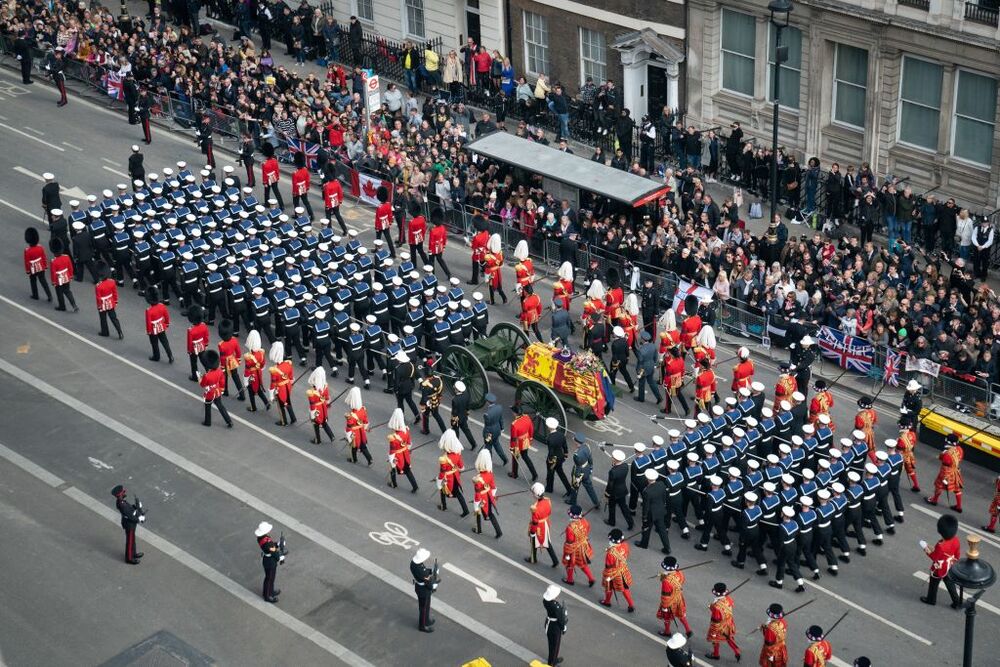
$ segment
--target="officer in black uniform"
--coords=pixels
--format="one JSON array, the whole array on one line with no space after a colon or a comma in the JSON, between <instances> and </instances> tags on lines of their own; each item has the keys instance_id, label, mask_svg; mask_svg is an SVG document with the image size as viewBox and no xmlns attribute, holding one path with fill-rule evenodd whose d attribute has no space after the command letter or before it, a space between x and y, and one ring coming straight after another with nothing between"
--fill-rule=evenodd
<instances>
[{"instance_id":1,"label":"officer in black uniform","mask_svg":"<svg viewBox=\"0 0 1000 667\"><path fill-rule=\"evenodd\" d=\"M255 159L254 155L255 147L252 136L248 131L244 131L242 135L238 159L238 162L246 169L246 186L251 188L255 186L255 176L254 169Z\"/></svg>"},{"instance_id":2,"label":"officer in black uniform","mask_svg":"<svg viewBox=\"0 0 1000 667\"><path fill-rule=\"evenodd\" d=\"M815 344L811 336L806 335L799 342L790 344L790 363L795 366L795 376L798 390L808 397L809 384L811 376L811 366L816 360Z\"/></svg>"},{"instance_id":3,"label":"officer in black uniform","mask_svg":"<svg viewBox=\"0 0 1000 667\"><path fill-rule=\"evenodd\" d=\"M549 416L544 422L548 432L546 439L547 447L547 456L546 460L547 468L545 487L547 493L553 493L555 475L559 478L564 486L566 496L572 492L572 487L565 473L563 466L569 454L565 431L560 425L557 419Z\"/></svg>"},{"instance_id":4,"label":"officer in black uniform","mask_svg":"<svg viewBox=\"0 0 1000 667\"><path fill-rule=\"evenodd\" d=\"M561 590L559 586L553 584L548 586L543 596L543 603L546 614L545 626L548 645L547 665L554 666L564 662L559 656L562 635L566 633L568 622L568 614L564 605L557 600Z\"/></svg>"},{"instance_id":5,"label":"officer in black uniform","mask_svg":"<svg viewBox=\"0 0 1000 667\"><path fill-rule=\"evenodd\" d=\"M83 282L85 268L90 274L95 285L97 281L93 240L90 233L82 221L72 223L72 256L75 266L74 270L76 282Z\"/></svg>"},{"instance_id":6,"label":"officer in black uniform","mask_svg":"<svg viewBox=\"0 0 1000 667\"><path fill-rule=\"evenodd\" d=\"M666 651L669 667L691 667L693 664L693 657L691 648L684 633L680 632L675 632L667 642Z\"/></svg>"},{"instance_id":7,"label":"officer in black uniform","mask_svg":"<svg viewBox=\"0 0 1000 667\"><path fill-rule=\"evenodd\" d=\"M429 425L430 417L433 417L442 433L446 430L445 424L439 413L439 409L444 389L443 380L433 372L433 359L428 359L424 367L424 377L420 383L421 394L420 399L421 417L421 434L429 434Z\"/></svg>"},{"instance_id":8,"label":"officer in black uniform","mask_svg":"<svg viewBox=\"0 0 1000 667\"><path fill-rule=\"evenodd\" d=\"M293 299L286 299L284 303L285 308L281 312L280 318L285 340L285 348L289 355L293 347L299 355L299 366L306 366L306 352L302 344L301 326L302 318L301 312Z\"/></svg>"},{"instance_id":9,"label":"officer in black uniform","mask_svg":"<svg viewBox=\"0 0 1000 667\"><path fill-rule=\"evenodd\" d=\"M136 112L138 103L139 93L138 87L131 69L126 75L122 83L123 96L127 107L128 124L133 125L138 123L137 113Z\"/></svg>"},{"instance_id":10,"label":"officer in black uniform","mask_svg":"<svg viewBox=\"0 0 1000 667\"><path fill-rule=\"evenodd\" d=\"M64 106L68 103L66 91L65 76L65 64L64 51L62 47L57 47L53 53L51 58L47 64L46 69L49 73L60 94L60 99L57 103L58 108Z\"/></svg>"},{"instance_id":11,"label":"officer in black uniform","mask_svg":"<svg viewBox=\"0 0 1000 667\"><path fill-rule=\"evenodd\" d=\"M454 383L454 394L451 405L451 418L450 423L457 436L461 433L466 437L469 443L469 449L474 450L476 446L476 442L469 428L468 417L470 398L465 383L459 380Z\"/></svg>"},{"instance_id":12,"label":"officer in black uniform","mask_svg":"<svg viewBox=\"0 0 1000 667\"><path fill-rule=\"evenodd\" d=\"M57 216L52 213L56 210L61 210L62 205L59 185L53 174L47 172L42 175L45 182L42 188L42 206L47 219L51 221L53 217L60 217L61 213Z\"/></svg>"},{"instance_id":13,"label":"officer in black uniform","mask_svg":"<svg viewBox=\"0 0 1000 667\"><path fill-rule=\"evenodd\" d=\"M128 503L127 498L127 490L123 485L118 485L112 489L112 494L116 501L116 506L121 516L121 524L126 536L125 553L125 561L130 564L139 564L140 560L144 554L137 551L136 538L136 530L139 524L145 522L145 511L140 501L136 497L134 503Z\"/></svg>"},{"instance_id":14,"label":"officer in black uniform","mask_svg":"<svg viewBox=\"0 0 1000 667\"><path fill-rule=\"evenodd\" d=\"M274 587L278 564L284 562L285 556L278 542L274 541L269 534L273 527L270 523L262 520L255 531L255 535L262 554L262 563L264 571L264 577L262 595L267 602L277 603L281 590Z\"/></svg>"},{"instance_id":15,"label":"officer in black uniform","mask_svg":"<svg viewBox=\"0 0 1000 667\"><path fill-rule=\"evenodd\" d=\"M29 39L27 30L19 36L14 45L14 54L20 65L22 79L22 83L27 84L32 84L31 74L32 66L32 43Z\"/></svg>"},{"instance_id":16,"label":"officer in black uniform","mask_svg":"<svg viewBox=\"0 0 1000 667\"><path fill-rule=\"evenodd\" d=\"M669 555L671 551L666 525L667 511L666 507L667 497L666 487L659 473L651 467L644 471L644 479L647 483L642 492L642 528L641 539L635 542L636 546L644 549L648 547L651 532L654 528L661 541L662 545L661 552Z\"/></svg>"},{"instance_id":17,"label":"officer in black uniform","mask_svg":"<svg viewBox=\"0 0 1000 667\"><path fill-rule=\"evenodd\" d=\"M629 348L624 329L619 326L615 326L613 330L613 340L611 344L611 365L609 371L610 380L612 385L616 384L617 374L621 373L627 384L629 393L633 392L635 388L633 379L629 372L628 367Z\"/></svg>"},{"instance_id":18,"label":"officer in black uniform","mask_svg":"<svg viewBox=\"0 0 1000 667\"><path fill-rule=\"evenodd\" d=\"M393 385L397 407L402 409L405 402L413 413L417 422L421 421L422 414L413 401L412 394L417 373L415 366L406 352L401 350L395 357L397 364L394 370L394 380Z\"/></svg>"},{"instance_id":19,"label":"officer in black uniform","mask_svg":"<svg viewBox=\"0 0 1000 667\"><path fill-rule=\"evenodd\" d=\"M154 102L151 93L147 90L143 90L140 94L136 110L136 114L143 131L144 143L148 145L151 144L151 135L150 120L151 108ZM211 137L209 134L209 154L211 157ZM209 163L214 169L214 161ZM214 160L214 157L209 158Z\"/></svg>"},{"instance_id":20,"label":"officer in black uniform","mask_svg":"<svg viewBox=\"0 0 1000 667\"><path fill-rule=\"evenodd\" d=\"M629 477L629 467L624 462L626 457L623 451L615 449L612 453L613 464L608 474L607 484L605 493L609 514L605 522L608 526L615 526L615 516L616 508L620 510L626 521L629 530L633 530L634 524L633 517L627 506L628 483Z\"/></svg>"},{"instance_id":21,"label":"officer in black uniform","mask_svg":"<svg viewBox=\"0 0 1000 667\"><path fill-rule=\"evenodd\" d=\"M214 170L217 167L214 159L213 145L212 124L210 113L206 112L201 117L196 126L196 142L200 149L202 154L206 155L206 164Z\"/></svg>"},{"instance_id":22,"label":"officer in black uniform","mask_svg":"<svg viewBox=\"0 0 1000 667\"><path fill-rule=\"evenodd\" d=\"M440 582L436 569L425 566L430 553L427 549L419 548L413 557L410 564L410 570L413 580L418 601L418 627L420 631L429 633L434 631L433 626L435 621L431 616L431 599Z\"/></svg>"},{"instance_id":23,"label":"officer in black uniform","mask_svg":"<svg viewBox=\"0 0 1000 667\"><path fill-rule=\"evenodd\" d=\"M653 277L645 276L641 293L640 311L642 319L642 326L643 330L648 331L654 338L656 334L656 320L658 305L659 292L654 286Z\"/></svg>"}]
</instances>

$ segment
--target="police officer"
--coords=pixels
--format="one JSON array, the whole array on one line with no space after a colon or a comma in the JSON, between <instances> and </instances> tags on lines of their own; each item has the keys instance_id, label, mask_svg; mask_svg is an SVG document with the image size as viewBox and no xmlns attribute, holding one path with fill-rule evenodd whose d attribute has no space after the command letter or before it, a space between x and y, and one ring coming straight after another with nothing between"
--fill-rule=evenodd
<instances>
[{"instance_id":1,"label":"police officer","mask_svg":"<svg viewBox=\"0 0 1000 667\"><path fill-rule=\"evenodd\" d=\"M545 488L547 493L553 493L554 479L557 474L563 484L567 495L572 492L572 487L564 472L563 465L568 455L568 447L564 429L560 425L557 419L549 416L544 422L548 432L546 439L547 447L547 468Z\"/></svg>"},{"instance_id":2,"label":"police officer","mask_svg":"<svg viewBox=\"0 0 1000 667\"><path fill-rule=\"evenodd\" d=\"M439 429L442 433L447 430L444 422L440 415L439 410L444 389L444 384L440 376L436 375L433 368L433 360L428 359L424 367L424 377L420 383L421 434L429 434L429 426L430 418L433 417Z\"/></svg>"},{"instance_id":3,"label":"police officer","mask_svg":"<svg viewBox=\"0 0 1000 667\"><path fill-rule=\"evenodd\" d=\"M658 308L659 290L654 287L654 283L651 276L645 276L641 293L640 313L642 318L642 326L644 330L649 332L651 336L655 336L656 330L656 317Z\"/></svg>"},{"instance_id":4,"label":"police officer","mask_svg":"<svg viewBox=\"0 0 1000 667\"><path fill-rule=\"evenodd\" d=\"M418 627L421 632L429 633L434 631L433 626L435 621L431 616L431 599L439 584L439 580L436 570L426 566L426 562L431 554L426 548L419 548L413 557L410 564L410 570L413 580L418 603Z\"/></svg>"},{"instance_id":5,"label":"police officer","mask_svg":"<svg viewBox=\"0 0 1000 667\"><path fill-rule=\"evenodd\" d=\"M914 424L919 424L920 413L922 408L922 386L917 380L911 379L906 385L900 408L901 415L910 417Z\"/></svg>"},{"instance_id":6,"label":"police officer","mask_svg":"<svg viewBox=\"0 0 1000 667\"><path fill-rule=\"evenodd\" d=\"M273 527L269 522L261 521L254 533L262 553L262 562L264 573L262 596L268 603L277 603L281 590L274 587L278 564L284 562L285 556L278 543L273 540L269 534Z\"/></svg>"},{"instance_id":7,"label":"police officer","mask_svg":"<svg viewBox=\"0 0 1000 667\"><path fill-rule=\"evenodd\" d=\"M126 536L125 553L125 561L130 564L139 564L140 560L144 554L137 551L136 538L136 530L139 524L145 522L145 511L140 501L136 497L134 504L127 501L127 490L123 485L118 485L112 489L112 494L116 501L116 506L121 516L121 524Z\"/></svg>"},{"instance_id":8,"label":"police officer","mask_svg":"<svg viewBox=\"0 0 1000 667\"><path fill-rule=\"evenodd\" d=\"M501 460L503 466L507 465L508 460L500 441L503 428L503 408L497 402L496 396L489 392L485 397L487 406L483 416L483 448L493 450Z\"/></svg>"},{"instance_id":9,"label":"police officer","mask_svg":"<svg viewBox=\"0 0 1000 667\"><path fill-rule=\"evenodd\" d=\"M467 439L471 450L475 449L476 443L469 427L468 416L470 397L463 381L455 381L454 388L454 394L451 406L451 426L454 430L457 437L461 432Z\"/></svg>"},{"instance_id":10,"label":"police officer","mask_svg":"<svg viewBox=\"0 0 1000 667\"><path fill-rule=\"evenodd\" d=\"M684 633L680 632L675 632L667 642L666 654L670 667L691 667L693 664L693 657L691 648Z\"/></svg>"},{"instance_id":11,"label":"police officer","mask_svg":"<svg viewBox=\"0 0 1000 667\"><path fill-rule=\"evenodd\" d=\"M78 283L83 281L85 267L96 285L97 280L93 239L84 222L78 221L72 223L72 257L75 263L75 279Z\"/></svg>"},{"instance_id":12,"label":"police officer","mask_svg":"<svg viewBox=\"0 0 1000 667\"><path fill-rule=\"evenodd\" d=\"M557 600L561 590L558 585L550 584L543 595L543 603L546 614L545 627L548 645L547 665L554 666L564 661L559 657L559 653L562 635L566 633L568 622L568 616L565 606Z\"/></svg>"},{"instance_id":13,"label":"police officer","mask_svg":"<svg viewBox=\"0 0 1000 667\"><path fill-rule=\"evenodd\" d=\"M667 514L667 492L666 487L660 475L655 469L647 468L643 474L646 485L642 492L642 530L641 539L635 542L636 546L643 548L648 547L651 532L654 528L661 541L662 545L661 552L669 555L671 550L666 526Z\"/></svg>"}]
</instances>

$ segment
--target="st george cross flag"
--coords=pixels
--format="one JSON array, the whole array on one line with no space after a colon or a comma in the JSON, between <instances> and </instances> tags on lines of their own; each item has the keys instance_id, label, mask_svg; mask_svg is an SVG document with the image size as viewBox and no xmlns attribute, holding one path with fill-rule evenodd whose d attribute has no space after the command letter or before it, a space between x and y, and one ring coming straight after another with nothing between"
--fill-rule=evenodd
<instances>
[{"instance_id":1,"label":"st george cross flag","mask_svg":"<svg viewBox=\"0 0 1000 667\"><path fill-rule=\"evenodd\" d=\"M869 373L873 363L874 351L872 344L861 338L847 335L830 327L822 326L816 334L816 340L823 356L834 361L839 367L865 374Z\"/></svg>"},{"instance_id":2,"label":"st george cross flag","mask_svg":"<svg viewBox=\"0 0 1000 667\"><path fill-rule=\"evenodd\" d=\"M897 351L890 348L887 353L883 376L883 382L895 387L899 386L901 368L900 367L907 353Z\"/></svg>"},{"instance_id":3,"label":"st george cross flag","mask_svg":"<svg viewBox=\"0 0 1000 667\"><path fill-rule=\"evenodd\" d=\"M687 296L693 294L700 302L705 301L711 301L714 295L713 291L707 287L681 280L675 293L673 300L672 307L677 315L684 315L684 301Z\"/></svg>"},{"instance_id":4,"label":"st george cross flag","mask_svg":"<svg viewBox=\"0 0 1000 667\"><path fill-rule=\"evenodd\" d=\"M319 145L314 143L310 143L300 139L292 138L288 138L287 143L288 149L293 155L300 152L304 154L306 160L306 164L311 171L317 169L317 160L319 149Z\"/></svg>"},{"instance_id":5,"label":"st george cross flag","mask_svg":"<svg viewBox=\"0 0 1000 667\"><path fill-rule=\"evenodd\" d=\"M106 89L109 96L119 100L124 100L123 79L122 75L116 72L109 71L106 76Z\"/></svg>"}]
</instances>

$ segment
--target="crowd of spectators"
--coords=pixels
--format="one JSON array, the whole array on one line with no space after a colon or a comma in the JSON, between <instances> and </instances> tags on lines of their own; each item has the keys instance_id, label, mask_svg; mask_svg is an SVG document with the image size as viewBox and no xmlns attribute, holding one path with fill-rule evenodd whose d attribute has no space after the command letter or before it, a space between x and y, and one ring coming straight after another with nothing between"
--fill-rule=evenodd
<instances>
[{"instance_id":1,"label":"crowd of spectators","mask_svg":"<svg viewBox=\"0 0 1000 667\"><path fill-rule=\"evenodd\" d=\"M56 1L5 3L0 10L0 30L9 38L25 36L42 47L62 47L70 59L127 73L177 105L211 109L238 119L246 136L281 147L292 136L321 146L317 170L333 179L337 162L392 180L397 202L415 199L492 218L528 237L536 250L544 239L556 240L562 250L583 247L656 275L668 272L711 288L728 307L837 329L933 361L979 382L1000 383L995 356L1000 340L1000 305L985 282L995 232L987 220L978 221L953 201L915 195L904 181L875 175L868 165L824 168L814 157L802 169L793 155L761 149L734 123L726 140L717 131L685 127L681 116L668 107L638 123L639 151L633 151L634 124L613 83L586 83L574 98L597 119L596 134L614 140L581 157L667 182L670 197L638 214L599 197L585 196L575 206L546 192L538 174L520 178L506 166L471 157L463 148L472 139L504 127L503 104L474 116L465 101L487 97L511 100L523 112L512 132L530 142L550 144L547 133L535 124L539 113L553 113L560 129L552 146L567 153L568 91L541 75L532 85L515 73L507 58L471 41L441 57L425 45L405 43L398 54L405 90L389 84L380 110L368 117L364 110L362 69L339 64L345 49L359 65L367 58L356 18L345 32L314 7L258 4L257 16L249 16L249 4L210 5L208 14L232 16L236 34L202 33L196 3L169 6L169 17L155 7L150 15L122 21L109 7ZM774 217L763 234L752 233L747 224L751 195L767 193L771 161L779 160L779 189L790 213ZM323 59L326 70L281 65L271 53L271 36L280 37L296 65ZM706 184L717 180L723 168L735 186L714 198ZM884 229L889 241L876 241L875 232Z\"/></svg>"}]
</instances>

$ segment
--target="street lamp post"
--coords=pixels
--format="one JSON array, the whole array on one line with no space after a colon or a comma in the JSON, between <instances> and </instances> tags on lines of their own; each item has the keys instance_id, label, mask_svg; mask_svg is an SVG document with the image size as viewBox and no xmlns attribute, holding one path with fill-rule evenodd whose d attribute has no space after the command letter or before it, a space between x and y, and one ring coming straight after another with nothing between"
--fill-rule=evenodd
<instances>
[{"instance_id":1,"label":"street lamp post","mask_svg":"<svg viewBox=\"0 0 1000 667\"><path fill-rule=\"evenodd\" d=\"M781 37L784 28L788 27L793 6L792 0L771 0L768 5L770 23L775 29L775 53L772 73L773 89L772 149L770 173L770 216L769 223L773 223L778 207L778 168L777 163L779 119L780 65L788 59L788 46L781 46Z\"/></svg>"},{"instance_id":2,"label":"street lamp post","mask_svg":"<svg viewBox=\"0 0 1000 667\"><path fill-rule=\"evenodd\" d=\"M978 535L972 534L967 536L968 548L966 558L956 563L950 568L948 576L960 587L960 596L963 596L966 589L976 592L968 599L963 602L966 616L963 656L963 667L973 667L973 659L974 632L976 612L976 604L979 599L996 580L996 574L993 567L985 561L979 559L978 547L981 539Z\"/></svg>"}]
</instances>

